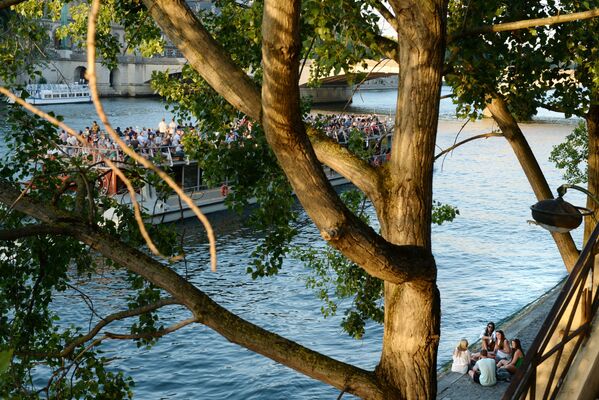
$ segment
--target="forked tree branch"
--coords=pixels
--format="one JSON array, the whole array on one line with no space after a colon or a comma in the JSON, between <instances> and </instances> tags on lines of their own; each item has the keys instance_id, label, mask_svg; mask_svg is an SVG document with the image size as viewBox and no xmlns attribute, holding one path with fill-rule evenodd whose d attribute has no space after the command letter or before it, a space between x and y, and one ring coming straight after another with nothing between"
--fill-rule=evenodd
<instances>
[{"instance_id":1,"label":"forked tree branch","mask_svg":"<svg viewBox=\"0 0 599 400\"><path fill-rule=\"evenodd\" d=\"M234 63L227 52L215 41L192 11L184 0L142 0L151 15L167 37L178 47L190 64L222 97L249 117L257 121L261 121L262 103L260 91L250 79L245 72ZM344 153L344 162L338 163L335 170L353 183L368 196L372 196L371 185L364 185L369 180L355 167L348 169L343 168L350 163L361 165L361 160L353 155ZM325 164L330 165L340 151L341 146L328 143L319 142L312 145L319 160ZM366 174L372 177L372 170ZM384 41L389 46L390 39Z\"/></svg>"},{"instance_id":2,"label":"forked tree branch","mask_svg":"<svg viewBox=\"0 0 599 400\"><path fill-rule=\"evenodd\" d=\"M547 26L580 20L589 19L599 17L599 9L594 9L586 11L568 14L564 14L550 17L531 19L491 25L482 26L471 29L452 35L448 37L448 42L450 42L466 37L487 33L513 31L541 26Z\"/></svg>"},{"instance_id":3,"label":"forked tree branch","mask_svg":"<svg viewBox=\"0 0 599 400\"><path fill-rule=\"evenodd\" d=\"M121 320L154 311L165 306L177 304L181 304L181 302L176 300L173 298L166 298L160 300L157 302L133 309L111 314L105 317L99 322L85 335L78 337L66 346L60 354L61 357L66 357L70 355L75 348L96 337L102 328L111 323L118 320Z\"/></svg>"},{"instance_id":4,"label":"forked tree branch","mask_svg":"<svg viewBox=\"0 0 599 400\"><path fill-rule=\"evenodd\" d=\"M213 301L210 297L174 271L148 255L127 245L111 235L98 230L85 224L71 214L50 205L40 203L25 196L15 205L15 209L47 224L61 226L68 230L70 235L84 243L111 260L166 291L192 312L197 321L216 331L230 341L279 362L304 374L330 384L336 387L369 388L373 399L382 398L375 374L326 356L244 320ZM0 180L0 203L11 204L21 193L5 181Z\"/></svg>"}]
</instances>

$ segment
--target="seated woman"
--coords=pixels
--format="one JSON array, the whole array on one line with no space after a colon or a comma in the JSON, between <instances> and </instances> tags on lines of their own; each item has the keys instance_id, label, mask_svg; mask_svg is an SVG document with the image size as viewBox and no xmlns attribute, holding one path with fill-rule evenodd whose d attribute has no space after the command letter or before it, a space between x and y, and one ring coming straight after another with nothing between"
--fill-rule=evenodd
<instances>
[{"instance_id":1,"label":"seated woman","mask_svg":"<svg viewBox=\"0 0 599 400\"><path fill-rule=\"evenodd\" d=\"M511 361L501 360L497 363L497 367L501 370L506 370L513 374L515 373L517 369L521 366L524 360L524 354L521 345L520 340L516 338L511 341L511 345L512 349L511 354Z\"/></svg>"},{"instance_id":2,"label":"seated woman","mask_svg":"<svg viewBox=\"0 0 599 400\"><path fill-rule=\"evenodd\" d=\"M480 335L480 337L482 344L482 349L489 351L493 351L494 349L496 338L495 326L494 322L489 322L485 328Z\"/></svg>"},{"instance_id":3,"label":"seated woman","mask_svg":"<svg viewBox=\"0 0 599 400\"><path fill-rule=\"evenodd\" d=\"M489 352L493 352L495 345L496 337L495 326L494 322L489 322L485 328L481 333L479 337L481 340L481 344L482 350L486 350ZM480 357L480 353L475 353L471 355L472 361L477 361Z\"/></svg>"},{"instance_id":4,"label":"seated woman","mask_svg":"<svg viewBox=\"0 0 599 400\"><path fill-rule=\"evenodd\" d=\"M495 356L495 361L498 362L502 360L506 360L509 362L511 358L512 353L509 341L507 340L503 331L501 330L497 330L496 333Z\"/></svg>"},{"instance_id":5,"label":"seated woman","mask_svg":"<svg viewBox=\"0 0 599 400\"><path fill-rule=\"evenodd\" d=\"M453 360L451 371L456 372L463 374L467 373L468 371L471 359L470 356L470 352L468 349L468 342L466 339L462 339L455 348L452 356Z\"/></svg>"}]
</instances>

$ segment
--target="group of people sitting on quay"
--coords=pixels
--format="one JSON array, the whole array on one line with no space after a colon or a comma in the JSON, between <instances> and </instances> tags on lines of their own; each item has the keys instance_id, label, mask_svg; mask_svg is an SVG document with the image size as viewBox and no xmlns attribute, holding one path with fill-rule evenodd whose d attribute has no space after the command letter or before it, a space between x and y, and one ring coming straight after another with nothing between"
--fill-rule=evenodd
<instances>
[{"instance_id":1,"label":"group of people sitting on quay","mask_svg":"<svg viewBox=\"0 0 599 400\"><path fill-rule=\"evenodd\" d=\"M508 340L502 330L495 330L495 323L489 322L486 327L480 335L481 343L481 351L473 354L469 351L467 339L462 339L455 348L453 354L453 361L451 371L465 374L467 372L474 382L481 384L483 386L494 386L498 380L510 381L511 377L522 364L524 360L524 354L520 340L516 338Z\"/></svg>"},{"instance_id":2,"label":"group of people sitting on quay","mask_svg":"<svg viewBox=\"0 0 599 400\"><path fill-rule=\"evenodd\" d=\"M363 133L366 147L375 147L372 161L375 165L383 162L388 153L388 145L382 141L390 130L388 123L376 115L333 114L327 115L308 115L306 122L314 124L324 130L327 135L342 144L347 144L351 130L356 130ZM182 139L187 135L202 134L192 126L181 126L172 119L168 125L163 117L156 129L127 127L123 130L116 128L116 132L127 145L142 155L151 158L159 154L179 157L183 155ZM110 135L101 129L95 120L91 125L79 131L79 135L85 139L86 143L82 144L78 138L69 135L63 130L60 134L60 141L68 155L92 154L98 156L94 161L98 161L102 157L108 157L114 159L123 159L123 154L119 151L116 143ZM227 144L235 142L251 140L253 136L253 123L244 116L235 120L222 140ZM382 144L386 150L381 152Z\"/></svg>"}]
</instances>

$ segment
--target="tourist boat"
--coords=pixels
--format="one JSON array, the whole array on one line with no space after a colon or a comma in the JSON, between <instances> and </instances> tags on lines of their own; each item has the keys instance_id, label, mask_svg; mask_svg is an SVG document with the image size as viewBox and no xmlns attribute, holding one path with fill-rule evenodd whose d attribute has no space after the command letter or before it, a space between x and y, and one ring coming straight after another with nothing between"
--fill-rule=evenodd
<instances>
[{"instance_id":1,"label":"tourist boat","mask_svg":"<svg viewBox=\"0 0 599 400\"><path fill-rule=\"evenodd\" d=\"M190 160L180 151L173 147L162 147L146 150L140 154L152 159L160 155L165 165L169 165L170 175L175 181L201 210L205 215L227 210L225 201L231 190L226 181L220 187L208 187L204 182L202 170L195 161ZM194 217L194 213L186 203L182 202L177 194L173 193L165 198L157 193L157 189L150 184L146 184L136 190L136 199L143 211L147 216L146 221L154 224L174 222L188 218ZM97 163L101 162L102 157L106 157L117 162L125 162L125 157L121 150L115 148L105 149L94 147L68 146L61 146L61 152L70 156L76 156L85 155L102 173L101 190L121 204L132 206L131 194L127 190L124 183L120 179L112 170ZM337 186L349 183L346 179L334 171L325 167L325 172L331 184ZM114 208L110 208L102 215L109 220L117 221ZM249 199L250 204L255 203L257 199Z\"/></svg>"},{"instance_id":2,"label":"tourist boat","mask_svg":"<svg viewBox=\"0 0 599 400\"><path fill-rule=\"evenodd\" d=\"M201 210L204 214L208 214L226 210L225 200L233 188L229 188L228 182L224 182L218 187L208 187L203 177L203 172L196 161L191 160L180 150L175 147L162 146L138 149L138 153L147 159L160 160L161 165L169 166L171 176ZM117 163L124 163L127 159L120 148L100 148L96 146L85 147L81 146L61 146L61 153L70 156L78 156L82 155L101 172L102 179L101 188L106 194L112 197L120 204L132 205L131 195L125 185L111 169L105 166L102 160L107 158ZM160 195L152 185L147 184L136 189L136 200L147 215L147 221L153 223L173 222L195 216L192 211L174 192L166 197ZM376 154L369 161L374 165L379 165L385 162L389 156L391 140L390 128L381 124L377 135L365 134L365 145L374 149ZM323 165L324 171L331 185L337 186L349 183L349 181L335 171ZM333 136L341 145L348 146L343 140L347 135L339 135L334 131ZM115 209L109 209L104 214L105 218L115 220ZM254 203L257 199L250 199L250 203Z\"/></svg>"},{"instance_id":3,"label":"tourist boat","mask_svg":"<svg viewBox=\"0 0 599 400\"><path fill-rule=\"evenodd\" d=\"M26 98L26 102L31 104L38 105L60 104L67 103L86 103L91 102L91 98L89 86L84 83L74 83L70 84L27 84L26 89L30 96Z\"/></svg>"}]
</instances>

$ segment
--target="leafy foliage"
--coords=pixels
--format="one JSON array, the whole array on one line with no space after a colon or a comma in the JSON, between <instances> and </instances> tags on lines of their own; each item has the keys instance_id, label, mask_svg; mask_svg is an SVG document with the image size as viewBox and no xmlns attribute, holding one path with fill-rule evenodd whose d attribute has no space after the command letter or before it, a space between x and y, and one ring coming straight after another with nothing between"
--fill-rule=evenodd
<instances>
[{"instance_id":1,"label":"leafy foliage","mask_svg":"<svg viewBox=\"0 0 599 400\"><path fill-rule=\"evenodd\" d=\"M100 257L80 242L68 236L37 233L17 240L3 241L0 247L0 367L0 398L36 398L42 392L53 398L131 398L133 381L108 366L110 361L95 348L85 348L90 343L84 342L74 348L72 353L63 353L64 349L81 335L85 326L67 326L53 309L53 298L68 291L77 291L77 281L97 273L98 268L118 267ZM102 229L135 247L141 246L143 241L133 217L131 210L103 196L93 182L100 178L98 171L90 168L85 157L67 157L56 150L55 144L58 140L56 129L49 124L15 106L11 106L6 117L9 125L4 137L9 151L0 164L0 178L28 190L28 197L47 203L79 216L94 229ZM161 291L137 279L130 280L129 307L133 308L156 301ZM0 211L0 229L8 231L37 226L33 219L4 206ZM177 252L176 237L167 227L148 227L161 250L166 254ZM129 327L131 333L150 333L161 328L157 314L141 314ZM40 393L29 377L42 364L47 373L46 386ZM101 218L102 211L109 207L115 207L122 221L119 225ZM137 345L151 345L154 340L141 340Z\"/></svg>"},{"instance_id":2,"label":"leafy foliage","mask_svg":"<svg viewBox=\"0 0 599 400\"><path fill-rule=\"evenodd\" d=\"M473 27L544 17L549 15L555 8L553 2L542 3L531 1L520 1L516 3L500 0L487 2L474 2L450 1L448 32L456 38L448 44L448 72L445 80L453 87L454 100L458 105L458 112L464 117L477 118L486 106L487 96L500 95L506 102L511 112L520 120L530 119L536 112L535 99L543 95L551 84L552 76L547 75L547 69L538 67L546 64L546 56L539 50L555 41L550 29L543 28L484 34L482 39L477 35L460 36L460 33Z\"/></svg>"},{"instance_id":3,"label":"leafy foliage","mask_svg":"<svg viewBox=\"0 0 599 400\"><path fill-rule=\"evenodd\" d=\"M33 20L8 9L0 10L0 55L0 63L6 67L0 69L0 80L8 84L16 81L19 77L25 79L34 79L39 73L36 68L36 64L43 64L48 59L42 50L49 41L49 37L46 28L37 20Z\"/></svg>"},{"instance_id":4,"label":"leafy foliage","mask_svg":"<svg viewBox=\"0 0 599 400\"><path fill-rule=\"evenodd\" d=\"M325 303L321 308L322 314L326 317L337 314L338 302L349 299L350 303L344 311L344 316L341 323L342 328L352 337L359 339L364 336L366 323L371 320L382 324L384 318L383 301L383 281L368 274L360 267L346 258L338 251L328 245L324 249L302 248L297 247L294 251L295 256L305 264L311 273L306 280L306 286L316 291L317 296ZM348 208L357 213L361 219L368 223L369 218L365 211L366 198L362 193L356 190L344 191L341 196Z\"/></svg>"},{"instance_id":5,"label":"leafy foliage","mask_svg":"<svg viewBox=\"0 0 599 400\"><path fill-rule=\"evenodd\" d=\"M583 183L587 182L588 176L588 166L587 161L589 152L588 145L588 135L585 122L580 122L570 135L567 136L564 142L553 147L550 156L550 161L554 162L557 168L563 170L563 177L568 183L575 184Z\"/></svg>"},{"instance_id":6,"label":"leafy foliage","mask_svg":"<svg viewBox=\"0 0 599 400\"><path fill-rule=\"evenodd\" d=\"M455 207L449 204L444 204L435 200L433 203L432 218L432 223L439 225L441 225L445 222L450 222L454 220L459 214L459 210Z\"/></svg>"},{"instance_id":7,"label":"leafy foliage","mask_svg":"<svg viewBox=\"0 0 599 400\"><path fill-rule=\"evenodd\" d=\"M332 1L307 0L302 3L304 17L302 21L303 43L306 57L315 61L310 72L313 82L328 75L332 72L338 75L342 70L349 71L352 66L361 64L366 59L380 59L380 51L375 38L381 33L378 24L380 17L373 9L368 2L352 0ZM353 76L349 75L350 82Z\"/></svg>"}]
</instances>

